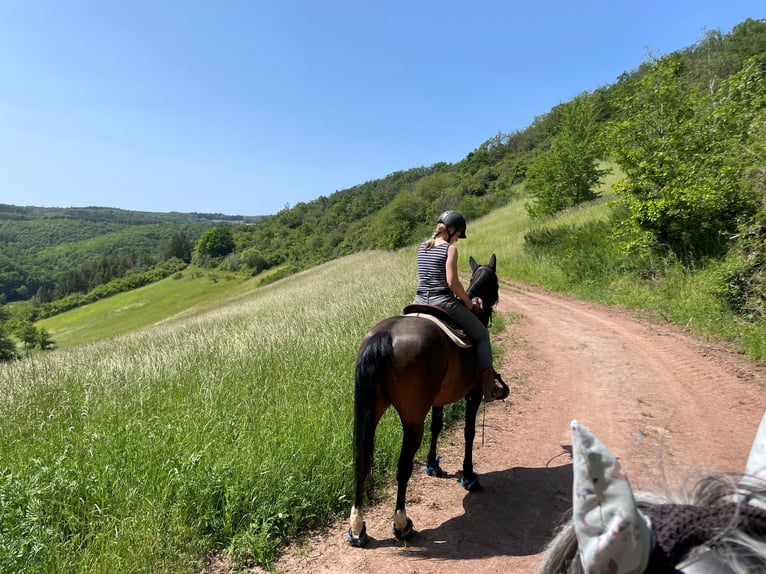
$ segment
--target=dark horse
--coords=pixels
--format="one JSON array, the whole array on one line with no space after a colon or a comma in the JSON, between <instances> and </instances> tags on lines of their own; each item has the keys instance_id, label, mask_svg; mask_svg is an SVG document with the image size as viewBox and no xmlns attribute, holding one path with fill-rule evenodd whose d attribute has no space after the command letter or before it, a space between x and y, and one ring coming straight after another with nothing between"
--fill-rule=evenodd
<instances>
[{"instance_id":1,"label":"dark horse","mask_svg":"<svg viewBox=\"0 0 766 574\"><path fill-rule=\"evenodd\" d=\"M354 454L355 494L347 539L352 546L363 546L369 541L362 515L362 507L366 480L371 470L376 426L390 404L397 410L403 427L403 437L397 470L397 493L393 529L396 538L406 541L413 533L412 521L406 516L405 505L407 485L413 471L414 456L423 439L426 415L432 409L430 448L428 452L426 470L430 474L441 474L436 449L438 436L443 426L443 406L466 398L465 429L465 449L461 481L467 490L479 488L478 477L473 469L472 454L476 417L482 398L482 391L473 348L458 347L437 324L426 318L405 315L385 319L370 330L362 341L356 360L354 398ZM494 253L487 265L479 265L470 257L472 274L467 293L471 297L480 297L484 303L480 318L485 326L489 324L493 307L498 302L499 290ZM507 395L507 387L499 378Z\"/></svg>"}]
</instances>

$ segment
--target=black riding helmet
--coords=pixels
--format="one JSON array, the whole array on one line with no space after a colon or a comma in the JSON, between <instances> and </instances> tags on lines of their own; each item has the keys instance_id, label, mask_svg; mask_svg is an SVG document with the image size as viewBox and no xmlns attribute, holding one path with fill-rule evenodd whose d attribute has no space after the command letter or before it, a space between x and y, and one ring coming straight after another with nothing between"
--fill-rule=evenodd
<instances>
[{"instance_id":1,"label":"black riding helmet","mask_svg":"<svg viewBox=\"0 0 766 574\"><path fill-rule=\"evenodd\" d=\"M456 228L460 234L459 238L466 238L466 232L467 225L465 217L459 212L453 210L449 210L442 213L438 218L437 223L442 223L448 227L452 226Z\"/></svg>"}]
</instances>

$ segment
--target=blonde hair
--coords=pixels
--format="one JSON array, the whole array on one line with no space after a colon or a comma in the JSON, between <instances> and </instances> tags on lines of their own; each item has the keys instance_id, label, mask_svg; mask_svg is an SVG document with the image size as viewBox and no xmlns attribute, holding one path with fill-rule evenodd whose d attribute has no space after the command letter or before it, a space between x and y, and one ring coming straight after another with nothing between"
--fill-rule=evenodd
<instances>
[{"instance_id":1,"label":"blonde hair","mask_svg":"<svg viewBox=\"0 0 766 574\"><path fill-rule=\"evenodd\" d=\"M439 222L436 226L434 231L431 237L425 241L424 246L424 250L427 251L433 248L436 239L443 231L447 230L447 226L443 223Z\"/></svg>"}]
</instances>

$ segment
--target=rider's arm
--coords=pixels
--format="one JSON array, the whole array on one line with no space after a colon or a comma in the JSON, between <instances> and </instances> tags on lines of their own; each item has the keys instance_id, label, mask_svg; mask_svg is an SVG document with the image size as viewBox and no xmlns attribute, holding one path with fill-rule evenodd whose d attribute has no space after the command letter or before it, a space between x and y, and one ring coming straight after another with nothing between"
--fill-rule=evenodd
<instances>
[{"instance_id":1,"label":"rider's arm","mask_svg":"<svg viewBox=\"0 0 766 574\"><path fill-rule=\"evenodd\" d=\"M450 245L447 250L446 273L447 282L449 287L455 295L463 301L469 310L473 310L473 303L467 294L459 279L457 270L458 256L458 252L455 245Z\"/></svg>"}]
</instances>

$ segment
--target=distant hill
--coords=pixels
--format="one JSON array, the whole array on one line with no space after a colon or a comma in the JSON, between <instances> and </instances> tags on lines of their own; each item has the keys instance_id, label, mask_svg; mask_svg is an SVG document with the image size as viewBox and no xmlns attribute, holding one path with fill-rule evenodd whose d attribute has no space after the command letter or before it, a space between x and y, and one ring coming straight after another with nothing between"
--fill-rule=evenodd
<instances>
[{"instance_id":1,"label":"distant hill","mask_svg":"<svg viewBox=\"0 0 766 574\"><path fill-rule=\"evenodd\" d=\"M180 212L158 213L133 211L102 207L54 208L0 204L0 303L28 299L40 291L55 292L57 280L66 272L81 269L91 269L109 260L127 268L142 269L155 264L162 258L162 250L174 233L182 233L192 241L196 240L203 231L212 226L224 226L257 223L263 216L250 216Z\"/></svg>"},{"instance_id":2,"label":"distant hill","mask_svg":"<svg viewBox=\"0 0 766 574\"><path fill-rule=\"evenodd\" d=\"M133 225L139 225L153 223L192 223L221 222L254 223L265 216L228 215L219 213L146 212L126 210L107 207L69 207L65 208L51 207L17 206L0 203L0 220L23 220L64 219L81 221L104 222Z\"/></svg>"}]
</instances>

